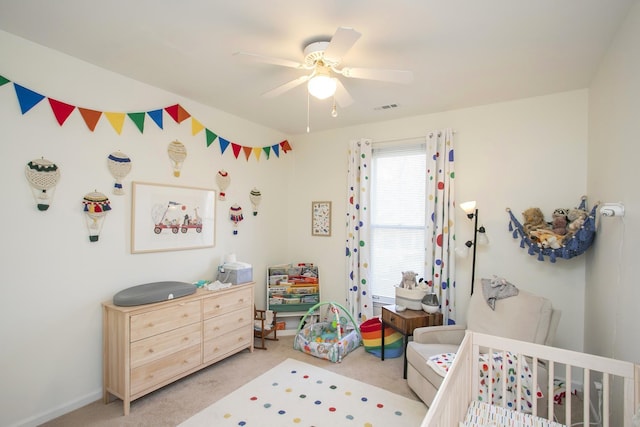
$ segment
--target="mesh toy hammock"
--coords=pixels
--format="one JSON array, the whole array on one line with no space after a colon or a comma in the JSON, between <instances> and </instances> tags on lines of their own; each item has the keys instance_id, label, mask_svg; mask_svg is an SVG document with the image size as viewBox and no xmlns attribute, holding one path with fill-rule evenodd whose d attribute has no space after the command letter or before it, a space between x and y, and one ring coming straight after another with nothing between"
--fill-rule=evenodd
<instances>
[{"instance_id":1,"label":"mesh toy hammock","mask_svg":"<svg viewBox=\"0 0 640 427\"><path fill-rule=\"evenodd\" d=\"M506 209L510 217L509 230L512 234L514 239L520 238L520 248L528 247L528 255L537 255L539 261L543 261L546 255L551 263L555 263L557 258L569 259L582 254L591 246L595 237L596 229L596 213L598 204L594 205L590 212L586 209L586 197L583 196L580 204L577 208L588 212L588 215L580 229L569 238L563 241L562 247L556 249L541 247L536 241L532 241L523 228L523 226L513 214L510 208Z\"/></svg>"},{"instance_id":2,"label":"mesh toy hammock","mask_svg":"<svg viewBox=\"0 0 640 427\"><path fill-rule=\"evenodd\" d=\"M341 362L344 356L359 347L362 343L362 338L357 324L347 309L335 302L320 302L309 309L300 321L298 329L294 339L294 348L310 355L336 362ZM318 322L313 322L317 315Z\"/></svg>"}]
</instances>

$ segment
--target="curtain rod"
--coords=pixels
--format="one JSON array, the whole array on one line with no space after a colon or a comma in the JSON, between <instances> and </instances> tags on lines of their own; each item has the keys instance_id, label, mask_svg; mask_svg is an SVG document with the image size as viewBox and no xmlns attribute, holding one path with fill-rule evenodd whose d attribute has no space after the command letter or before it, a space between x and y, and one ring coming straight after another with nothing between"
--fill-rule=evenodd
<instances>
[{"instance_id":1,"label":"curtain rod","mask_svg":"<svg viewBox=\"0 0 640 427\"><path fill-rule=\"evenodd\" d=\"M392 143L418 139L425 138L428 136L431 136L435 133L433 132L426 133L428 134L417 136L407 137L392 139L375 141L377 140L372 140L372 143L377 143L375 144L384 143ZM453 134L454 134L458 133L454 129ZM440 136L441 132L438 132L438 136Z\"/></svg>"}]
</instances>

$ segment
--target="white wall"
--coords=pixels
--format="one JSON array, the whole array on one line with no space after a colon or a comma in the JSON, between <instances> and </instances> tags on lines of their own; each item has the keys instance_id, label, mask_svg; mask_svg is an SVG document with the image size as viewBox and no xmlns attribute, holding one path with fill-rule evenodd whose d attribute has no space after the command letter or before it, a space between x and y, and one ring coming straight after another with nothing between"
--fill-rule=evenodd
<instances>
[{"instance_id":1,"label":"white wall","mask_svg":"<svg viewBox=\"0 0 640 427\"><path fill-rule=\"evenodd\" d=\"M580 90L553 95L415 117L403 120L387 121L315 134L299 135L292 138L296 143L296 161L290 182L290 193L297 196L290 199L290 231L288 248L292 258L308 260L319 264L322 284L322 299L342 302L346 299L344 258L346 197L347 141L364 137L379 141L424 135L430 131L450 127L456 131L456 198L458 202L475 199L478 203L480 221L487 229L491 245L478 248L476 279L494 274L508 278L519 287L547 297L563 312L556 343L560 347L582 350L583 342L585 257L559 261L554 264L538 261L519 248L519 241L512 238L508 230L509 218L504 208L509 207L518 213L531 206L539 206L549 217L555 208L576 206L586 192L587 90ZM310 237L310 205L312 200L331 200L333 204L333 228L331 237ZM461 322L468 302L471 262L470 258L457 263L459 308ZM473 226L460 209L456 217L456 237L463 242L472 238Z\"/></svg>"},{"instance_id":2,"label":"white wall","mask_svg":"<svg viewBox=\"0 0 640 427\"><path fill-rule=\"evenodd\" d=\"M640 195L638 191L638 160L640 153L640 54L637 42L640 38L640 3L636 3L619 31L590 88L588 183L588 191L591 196L604 202L622 202L625 206L625 218L606 218L601 221L599 234L587 265L587 288L585 330L585 351L639 363L640 359L640 324L638 314L638 304L640 300L640 288L637 284L640 273L637 243L640 239Z\"/></svg>"},{"instance_id":3,"label":"white wall","mask_svg":"<svg viewBox=\"0 0 640 427\"><path fill-rule=\"evenodd\" d=\"M0 303L0 425L35 424L102 397L101 301L109 300L119 290L142 283L165 280L192 281L214 277L214 269L227 253L236 253L239 260L253 263L255 280L264 284L265 265L281 261L286 245L287 215L287 171L293 163L295 150L270 160L234 159L230 146L223 156L216 143L207 149L203 134L192 136L189 118L179 126L165 113L163 132L148 118L142 135L128 118L119 136L103 116L93 134L87 128L76 110L62 127L57 124L46 99L22 116L12 83L0 87L0 156L3 160L0 176L4 209L0 210L3 250L1 262L3 276ZM1 75L49 97L75 105L105 111L147 111L179 103L211 130L240 145L263 147L285 140L285 135L112 73L0 31ZM214 175L222 168L232 174L226 202L217 202L217 239L215 248L145 254L130 254L131 181L140 181L217 189ZM49 211L38 212L23 170L28 162L42 156L58 164L62 175ZM81 202L84 195L96 189L108 195L113 205L97 243L89 243ZM133 159L133 169L125 180L126 196L111 195L113 180L107 168L106 155L120 149ZM179 179L173 177L166 151L167 145L175 138L183 142L189 151ZM227 211L234 202L242 206L246 216L234 238ZM252 217L248 196L254 185L264 194L258 217ZM264 306L264 286L257 286L257 304Z\"/></svg>"}]
</instances>

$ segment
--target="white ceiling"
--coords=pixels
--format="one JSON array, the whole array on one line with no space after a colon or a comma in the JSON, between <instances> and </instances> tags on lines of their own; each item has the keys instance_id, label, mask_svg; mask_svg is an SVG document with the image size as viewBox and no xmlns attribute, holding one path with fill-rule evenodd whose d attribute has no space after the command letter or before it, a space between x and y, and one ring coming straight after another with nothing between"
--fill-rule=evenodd
<instances>
[{"instance_id":1,"label":"white ceiling","mask_svg":"<svg viewBox=\"0 0 640 427\"><path fill-rule=\"evenodd\" d=\"M0 29L121 74L289 134L305 133L307 121L307 98L304 84L274 99L263 98L261 94L305 73L301 70L248 61L232 55L239 50L302 62L304 44L322 37L330 38L339 26L353 27L363 35L343 59L344 66L411 70L415 80L409 85L341 78L355 102L331 118L331 101L311 99L310 122L312 132L338 127L442 111L588 87L595 70L631 5L639 0L296 0L107 0L0 0ZM398 108L378 109L396 103Z\"/></svg>"}]
</instances>

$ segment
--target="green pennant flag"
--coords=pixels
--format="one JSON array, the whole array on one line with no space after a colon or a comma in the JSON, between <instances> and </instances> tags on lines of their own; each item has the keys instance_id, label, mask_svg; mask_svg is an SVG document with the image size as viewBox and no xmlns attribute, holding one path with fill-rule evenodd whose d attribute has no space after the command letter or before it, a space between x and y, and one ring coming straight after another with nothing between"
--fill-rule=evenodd
<instances>
[{"instance_id":1,"label":"green pennant flag","mask_svg":"<svg viewBox=\"0 0 640 427\"><path fill-rule=\"evenodd\" d=\"M129 117L135 124L137 126L141 133L143 133L144 129L144 125L145 113L143 112L136 112L134 113L126 113Z\"/></svg>"},{"instance_id":2,"label":"green pennant flag","mask_svg":"<svg viewBox=\"0 0 640 427\"><path fill-rule=\"evenodd\" d=\"M11 81L9 80L3 76L1 74L0 77L0 86L1 86L9 82Z\"/></svg>"},{"instance_id":3,"label":"green pennant flag","mask_svg":"<svg viewBox=\"0 0 640 427\"><path fill-rule=\"evenodd\" d=\"M265 153L268 161L271 149L271 147L267 146L268 147L263 147L263 150Z\"/></svg>"},{"instance_id":4,"label":"green pennant flag","mask_svg":"<svg viewBox=\"0 0 640 427\"><path fill-rule=\"evenodd\" d=\"M208 148L213 142L214 142L217 137L217 135L213 132L208 129L205 129L206 137L206 144Z\"/></svg>"}]
</instances>

